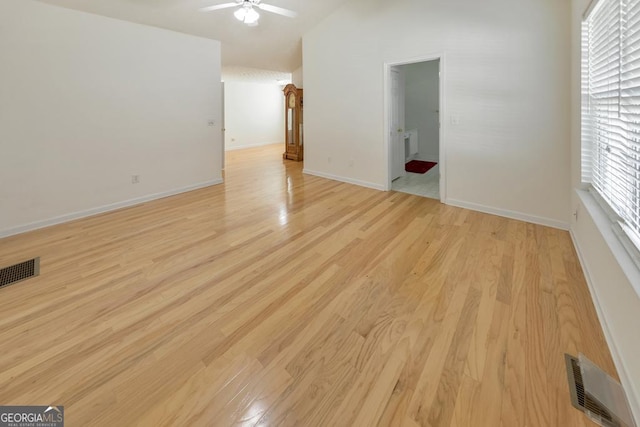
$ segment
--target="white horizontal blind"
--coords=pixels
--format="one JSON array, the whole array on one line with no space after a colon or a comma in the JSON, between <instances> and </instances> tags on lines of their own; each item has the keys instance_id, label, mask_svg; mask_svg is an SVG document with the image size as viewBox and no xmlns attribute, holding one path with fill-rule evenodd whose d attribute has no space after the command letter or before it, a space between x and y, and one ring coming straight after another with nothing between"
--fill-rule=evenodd
<instances>
[{"instance_id":1,"label":"white horizontal blind","mask_svg":"<svg viewBox=\"0 0 640 427\"><path fill-rule=\"evenodd\" d=\"M583 59L582 63L583 115L582 156L583 180L590 183L619 217L625 231L634 242L640 242L640 0L602 0L583 24Z\"/></svg>"}]
</instances>

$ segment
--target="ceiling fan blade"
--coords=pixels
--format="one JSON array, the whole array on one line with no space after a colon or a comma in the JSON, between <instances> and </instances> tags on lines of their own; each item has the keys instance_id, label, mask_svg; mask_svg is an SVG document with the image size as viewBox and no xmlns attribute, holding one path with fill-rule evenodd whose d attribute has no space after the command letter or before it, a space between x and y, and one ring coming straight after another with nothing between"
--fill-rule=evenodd
<instances>
[{"instance_id":1,"label":"ceiling fan blade","mask_svg":"<svg viewBox=\"0 0 640 427\"><path fill-rule=\"evenodd\" d=\"M227 3L210 6L198 9L201 10L199 11L206 12L228 8L235 7L239 5L239 3L235 2L231 3Z\"/></svg>"},{"instance_id":2,"label":"ceiling fan blade","mask_svg":"<svg viewBox=\"0 0 640 427\"><path fill-rule=\"evenodd\" d=\"M297 17L297 12L271 5L262 3L259 3L255 5L255 6L262 10L263 10L284 16L288 17L293 18Z\"/></svg>"}]
</instances>

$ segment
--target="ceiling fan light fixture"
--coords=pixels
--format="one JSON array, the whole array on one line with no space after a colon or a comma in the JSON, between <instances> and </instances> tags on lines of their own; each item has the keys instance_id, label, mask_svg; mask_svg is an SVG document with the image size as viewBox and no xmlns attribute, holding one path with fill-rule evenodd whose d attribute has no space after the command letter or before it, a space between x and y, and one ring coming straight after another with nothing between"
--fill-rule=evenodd
<instances>
[{"instance_id":1,"label":"ceiling fan light fixture","mask_svg":"<svg viewBox=\"0 0 640 427\"><path fill-rule=\"evenodd\" d=\"M250 8L246 10L246 13L244 17L244 23L248 25L256 24L260 16L258 12L254 9Z\"/></svg>"},{"instance_id":2,"label":"ceiling fan light fixture","mask_svg":"<svg viewBox=\"0 0 640 427\"><path fill-rule=\"evenodd\" d=\"M234 12L234 16L240 21L244 21L247 14L247 9L243 7L244 8L240 8Z\"/></svg>"},{"instance_id":3,"label":"ceiling fan light fixture","mask_svg":"<svg viewBox=\"0 0 640 427\"><path fill-rule=\"evenodd\" d=\"M205 7L198 9L203 12L208 12L235 7L239 8L234 13L235 18L249 26L257 26L260 15L256 9L291 18L297 17L297 12L268 4L262 2L262 0L236 0L234 1Z\"/></svg>"}]
</instances>

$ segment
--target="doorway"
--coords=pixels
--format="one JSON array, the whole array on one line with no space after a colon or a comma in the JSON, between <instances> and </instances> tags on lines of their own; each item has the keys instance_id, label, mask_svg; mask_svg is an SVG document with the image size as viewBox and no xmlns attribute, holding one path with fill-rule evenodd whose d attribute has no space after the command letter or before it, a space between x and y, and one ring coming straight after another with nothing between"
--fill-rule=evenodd
<instances>
[{"instance_id":1,"label":"doorway","mask_svg":"<svg viewBox=\"0 0 640 427\"><path fill-rule=\"evenodd\" d=\"M387 102L386 108L388 128L387 139L389 160L388 165L388 189L409 193L445 201L443 141L442 136L441 116L443 112L442 79L442 56L402 63L386 64L387 78Z\"/></svg>"}]
</instances>

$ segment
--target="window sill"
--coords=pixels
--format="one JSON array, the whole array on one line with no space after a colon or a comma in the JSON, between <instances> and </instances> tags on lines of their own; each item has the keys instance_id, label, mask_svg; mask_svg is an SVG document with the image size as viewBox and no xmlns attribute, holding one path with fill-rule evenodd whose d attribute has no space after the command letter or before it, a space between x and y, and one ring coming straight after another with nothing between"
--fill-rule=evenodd
<instances>
[{"instance_id":1,"label":"window sill","mask_svg":"<svg viewBox=\"0 0 640 427\"><path fill-rule=\"evenodd\" d=\"M620 266L621 269L631 284L637 296L640 298L640 269L622 242L621 238L614 230L614 224L608 215L595 198L588 190L577 189L576 192L583 205L592 219L596 227L603 237L613 256Z\"/></svg>"}]
</instances>

